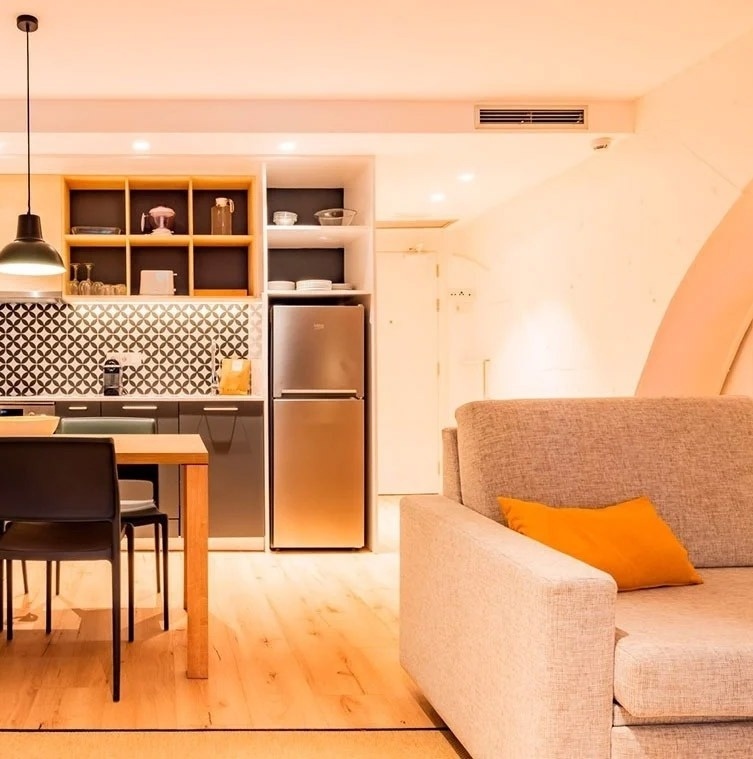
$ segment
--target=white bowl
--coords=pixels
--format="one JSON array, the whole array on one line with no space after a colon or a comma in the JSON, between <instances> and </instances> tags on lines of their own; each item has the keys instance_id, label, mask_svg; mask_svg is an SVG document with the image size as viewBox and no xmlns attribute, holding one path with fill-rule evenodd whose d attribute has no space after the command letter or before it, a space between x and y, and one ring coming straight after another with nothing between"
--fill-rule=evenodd
<instances>
[{"instance_id":1,"label":"white bowl","mask_svg":"<svg viewBox=\"0 0 753 759\"><path fill-rule=\"evenodd\" d=\"M0 417L0 436L14 437L15 436L49 436L53 434L59 423L59 416L37 415L27 415L25 416L10 416Z\"/></svg>"},{"instance_id":2,"label":"white bowl","mask_svg":"<svg viewBox=\"0 0 753 759\"><path fill-rule=\"evenodd\" d=\"M277 280L267 282L267 290L294 290L296 285L294 281Z\"/></svg>"}]
</instances>

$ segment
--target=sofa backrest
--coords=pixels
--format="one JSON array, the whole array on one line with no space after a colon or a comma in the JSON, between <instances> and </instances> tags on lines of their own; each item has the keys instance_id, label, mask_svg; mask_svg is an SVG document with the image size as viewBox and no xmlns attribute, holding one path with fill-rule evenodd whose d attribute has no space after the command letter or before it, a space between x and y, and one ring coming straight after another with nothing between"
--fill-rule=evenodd
<instances>
[{"instance_id":1,"label":"sofa backrest","mask_svg":"<svg viewBox=\"0 0 753 759\"><path fill-rule=\"evenodd\" d=\"M442 431L442 447L443 451L442 458L443 463L442 470L442 494L446 497L456 501L461 501L461 492L458 455L457 442L457 428L444 428Z\"/></svg>"},{"instance_id":2,"label":"sofa backrest","mask_svg":"<svg viewBox=\"0 0 753 759\"><path fill-rule=\"evenodd\" d=\"M617 398L475 401L456 409L458 470L463 504L498 521L502 521L496 497L502 495L559 506L600 507L646 494L688 550L691 561L698 567L753 565L753 398L722 396L703 398Z\"/></svg>"}]
</instances>

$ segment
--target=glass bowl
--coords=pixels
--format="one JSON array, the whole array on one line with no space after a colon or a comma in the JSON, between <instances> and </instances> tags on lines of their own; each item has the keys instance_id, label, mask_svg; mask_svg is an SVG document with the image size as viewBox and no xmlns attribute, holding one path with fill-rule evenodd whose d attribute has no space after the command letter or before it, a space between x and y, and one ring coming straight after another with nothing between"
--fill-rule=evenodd
<instances>
[{"instance_id":1,"label":"glass bowl","mask_svg":"<svg viewBox=\"0 0 753 759\"><path fill-rule=\"evenodd\" d=\"M273 215L273 224L281 226L293 226L297 221L298 217L296 213L288 211L275 211Z\"/></svg>"},{"instance_id":2,"label":"glass bowl","mask_svg":"<svg viewBox=\"0 0 753 759\"><path fill-rule=\"evenodd\" d=\"M321 225L338 225L345 226L350 225L357 211L341 208L333 208L318 211L314 214Z\"/></svg>"}]
</instances>

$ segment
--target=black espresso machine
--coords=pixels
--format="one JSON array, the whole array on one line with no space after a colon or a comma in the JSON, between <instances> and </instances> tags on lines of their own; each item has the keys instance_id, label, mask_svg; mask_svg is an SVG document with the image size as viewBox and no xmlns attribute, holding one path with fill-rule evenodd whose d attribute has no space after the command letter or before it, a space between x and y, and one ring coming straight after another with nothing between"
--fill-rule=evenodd
<instances>
[{"instance_id":1,"label":"black espresso machine","mask_svg":"<svg viewBox=\"0 0 753 759\"><path fill-rule=\"evenodd\" d=\"M122 368L119 362L115 359L106 359L103 365L103 394L106 396L117 396L121 395L122 389Z\"/></svg>"}]
</instances>

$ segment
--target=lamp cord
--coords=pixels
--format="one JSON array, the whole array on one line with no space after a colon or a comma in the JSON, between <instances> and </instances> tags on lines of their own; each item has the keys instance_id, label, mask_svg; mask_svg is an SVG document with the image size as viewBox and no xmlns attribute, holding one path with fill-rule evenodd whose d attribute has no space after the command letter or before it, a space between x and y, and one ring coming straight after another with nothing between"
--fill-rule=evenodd
<instances>
[{"instance_id":1,"label":"lamp cord","mask_svg":"<svg viewBox=\"0 0 753 759\"><path fill-rule=\"evenodd\" d=\"M26 32L26 110L27 136L27 215L31 215L31 198L30 175L30 68L29 45L29 30L27 25Z\"/></svg>"}]
</instances>

